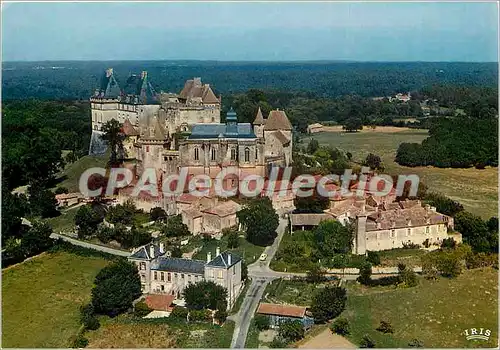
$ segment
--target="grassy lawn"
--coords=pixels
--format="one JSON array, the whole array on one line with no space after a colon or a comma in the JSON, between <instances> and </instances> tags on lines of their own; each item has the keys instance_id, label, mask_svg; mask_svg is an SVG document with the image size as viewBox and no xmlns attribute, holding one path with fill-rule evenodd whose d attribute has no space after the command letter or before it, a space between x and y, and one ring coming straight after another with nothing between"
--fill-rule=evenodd
<instances>
[{"instance_id":1,"label":"grassy lawn","mask_svg":"<svg viewBox=\"0 0 500 350\"><path fill-rule=\"evenodd\" d=\"M347 283L348 299L347 307L343 314L350 322L351 333L348 338L355 344L359 344L364 334L370 335L378 347L408 347L408 342L415 338L421 340L425 347L459 348L466 347L477 347L488 348L497 346L498 332L498 271L491 268L486 268L466 271L455 279L440 278L434 282L420 278L420 286L404 289L396 289L392 287L375 287L367 288L353 282ZM489 341L467 341L462 333L467 328L484 328L493 331ZM382 320L390 322L394 329L394 334L384 334L375 330Z\"/></svg>"},{"instance_id":2,"label":"grassy lawn","mask_svg":"<svg viewBox=\"0 0 500 350\"><path fill-rule=\"evenodd\" d=\"M57 187L64 187L68 188L69 192L79 192L79 180L81 175L84 171L93 167L99 167L104 168L109 160L109 154L107 153L102 156L85 156L77 160L77 161L66 166L64 170L60 174L59 179L60 177L61 182L57 184Z\"/></svg>"},{"instance_id":3,"label":"grassy lawn","mask_svg":"<svg viewBox=\"0 0 500 350\"><path fill-rule=\"evenodd\" d=\"M50 218L46 219L46 222L52 227L53 231L57 233L62 232L69 232L75 229L74 219L79 207L71 208L61 211L61 215L57 216L58 217Z\"/></svg>"},{"instance_id":4,"label":"grassy lawn","mask_svg":"<svg viewBox=\"0 0 500 350\"><path fill-rule=\"evenodd\" d=\"M427 251L420 249L397 249L387 250L378 252L381 262L380 266L396 266L400 263L403 263L407 266L421 266L421 258Z\"/></svg>"},{"instance_id":5,"label":"grassy lawn","mask_svg":"<svg viewBox=\"0 0 500 350\"><path fill-rule=\"evenodd\" d=\"M291 280L277 279L268 284L264 293L264 298L265 302L291 304L301 306L310 306L313 295L317 288L323 287L316 284L298 280Z\"/></svg>"},{"instance_id":6,"label":"grassy lawn","mask_svg":"<svg viewBox=\"0 0 500 350\"><path fill-rule=\"evenodd\" d=\"M88 348L229 348L234 330L234 322L230 321L226 321L222 327L208 323L197 323L195 324L180 322L166 318L158 319L138 319L129 315L122 315L112 319L105 317L101 317L101 327L95 331L87 331L85 335L89 340Z\"/></svg>"},{"instance_id":7,"label":"grassy lawn","mask_svg":"<svg viewBox=\"0 0 500 350\"><path fill-rule=\"evenodd\" d=\"M329 145L343 149L352 153L354 161L361 162L370 152L379 155L383 161L388 174L417 174L428 187L430 191L440 192L464 205L465 209L485 218L498 215L498 168L490 168L479 170L474 168L466 169L460 169L425 167L419 167L411 168L398 165L394 160L398 146L404 142L415 142L419 143L427 137L427 130L414 130L402 129L403 131L390 133L386 132L347 133L339 132L323 132L313 136L320 144ZM303 139L304 145L312 138L308 137Z\"/></svg>"},{"instance_id":8,"label":"grassy lawn","mask_svg":"<svg viewBox=\"0 0 500 350\"><path fill-rule=\"evenodd\" d=\"M92 257L83 257L75 254L64 252L52 253L46 253L15 266L2 270L2 343L4 347L21 347L26 348L49 347L70 347L69 338L76 334L80 326L79 317L79 307L90 300L90 293L95 276L108 262L102 258Z\"/></svg>"},{"instance_id":9,"label":"grassy lawn","mask_svg":"<svg viewBox=\"0 0 500 350\"><path fill-rule=\"evenodd\" d=\"M237 248L229 249L232 252L236 254L242 258L248 264L250 264L257 260L262 253L265 247L256 246L249 242L243 237L239 237L239 245ZM227 236L223 236L220 240L213 239L209 241L204 241L200 238L200 245L203 244L202 250L196 253L193 257L193 259L205 260L208 252L211 252L213 258L215 256L216 248L220 247L221 252L228 250L227 243Z\"/></svg>"}]
</instances>

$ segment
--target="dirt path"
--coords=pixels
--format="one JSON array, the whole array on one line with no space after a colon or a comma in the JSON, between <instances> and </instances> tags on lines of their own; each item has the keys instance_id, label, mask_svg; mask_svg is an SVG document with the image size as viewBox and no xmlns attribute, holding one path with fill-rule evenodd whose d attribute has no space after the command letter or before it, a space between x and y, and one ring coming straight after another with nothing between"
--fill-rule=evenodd
<instances>
[{"instance_id":1,"label":"dirt path","mask_svg":"<svg viewBox=\"0 0 500 350\"><path fill-rule=\"evenodd\" d=\"M357 347L348 340L340 335L334 334L327 328L315 337L300 345L299 348L318 349L329 349L333 348L354 349Z\"/></svg>"}]
</instances>

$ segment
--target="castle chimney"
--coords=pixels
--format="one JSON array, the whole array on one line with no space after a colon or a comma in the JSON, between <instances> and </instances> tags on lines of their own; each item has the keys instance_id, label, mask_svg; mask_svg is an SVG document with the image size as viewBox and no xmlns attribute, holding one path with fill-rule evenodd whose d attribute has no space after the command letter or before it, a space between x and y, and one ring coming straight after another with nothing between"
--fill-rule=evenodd
<instances>
[{"instance_id":1,"label":"castle chimney","mask_svg":"<svg viewBox=\"0 0 500 350\"><path fill-rule=\"evenodd\" d=\"M231 254L228 254L228 266L231 266Z\"/></svg>"},{"instance_id":2,"label":"castle chimney","mask_svg":"<svg viewBox=\"0 0 500 350\"><path fill-rule=\"evenodd\" d=\"M211 252L208 252L207 255L207 263L208 263L212 260L211 257Z\"/></svg>"},{"instance_id":3,"label":"castle chimney","mask_svg":"<svg viewBox=\"0 0 500 350\"><path fill-rule=\"evenodd\" d=\"M217 247L216 250L216 257L220 255L220 247Z\"/></svg>"},{"instance_id":4,"label":"castle chimney","mask_svg":"<svg viewBox=\"0 0 500 350\"><path fill-rule=\"evenodd\" d=\"M165 246L163 242L160 242L160 252L162 255L165 251Z\"/></svg>"},{"instance_id":5,"label":"castle chimney","mask_svg":"<svg viewBox=\"0 0 500 350\"><path fill-rule=\"evenodd\" d=\"M153 244L151 244L150 247L150 257L152 260L155 256L155 249Z\"/></svg>"}]
</instances>

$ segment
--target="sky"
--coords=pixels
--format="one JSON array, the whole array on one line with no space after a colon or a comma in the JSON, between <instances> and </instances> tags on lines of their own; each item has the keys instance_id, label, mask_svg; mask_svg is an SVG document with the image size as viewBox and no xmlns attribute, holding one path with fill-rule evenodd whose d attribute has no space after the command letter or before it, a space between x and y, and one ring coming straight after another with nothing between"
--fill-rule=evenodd
<instances>
[{"instance_id":1,"label":"sky","mask_svg":"<svg viewBox=\"0 0 500 350\"><path fill-rule=\"evenodd\" d=\"M132 3L23 3L2 4L2 57L4 61L73 60L166 60L185 59L239 61L347 60L364 61L498 61L498 10L496 2L483 3L435 2L406 3L386 2L339 2L319 3L235 2L201 3L197 2L155 3L136 2Z\"/></svg>"}]
</instances>

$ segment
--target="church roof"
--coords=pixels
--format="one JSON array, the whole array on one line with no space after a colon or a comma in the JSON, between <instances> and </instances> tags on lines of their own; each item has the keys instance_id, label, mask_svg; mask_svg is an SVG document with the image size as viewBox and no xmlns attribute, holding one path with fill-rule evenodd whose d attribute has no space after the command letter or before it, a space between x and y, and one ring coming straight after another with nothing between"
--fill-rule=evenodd
<instances>
[{"instance_id":1,"label":"church roof","mask_svg":"<svg viewBox=\"0 0 500 350\"><path fill-rule=\"evenodd\" d=\"M134 127L128 118L127 118L123 124L122 129L123 133L127 136L138 136L139 134L137 130Z\"/></svg>"},{"instance_id":2,"label":"church roof","mask_svg":"<svg viewBox=\"0 0 500 350\"><path fill-rule=\"evenodd\" d=\"M284 111L278 110L274 110L272 111L271 111L268 118L265 123L264 130L270 131L271 130L292 130L292 127Z\"/></svg>"},{"instance_id":3,"label":"church roof","mask_svg":"<svg viewBox=\"0 0 500 350\"><path fill-rule=\"evenodd\" d=\"M226 129L226 124L220 123L212 123L208 124L195 124L192 128L191 134L188 137L188 139L215 139L220 137L223 138L257 138L253 131L252 125L249 123L238 123L236 126L236 132L234 133L227 134Z\"/></svg>"},{"instance_id":4,"label":"church roof","mask_svg":"<svg viewBox=\"0 0 500 350\"><path fill-rule=\"evenodd\" d=\"M259 106L256 117L253 123L255 125L261 125L265 123L262 112L260 107Z\"/></svg>"}]
</instances>

